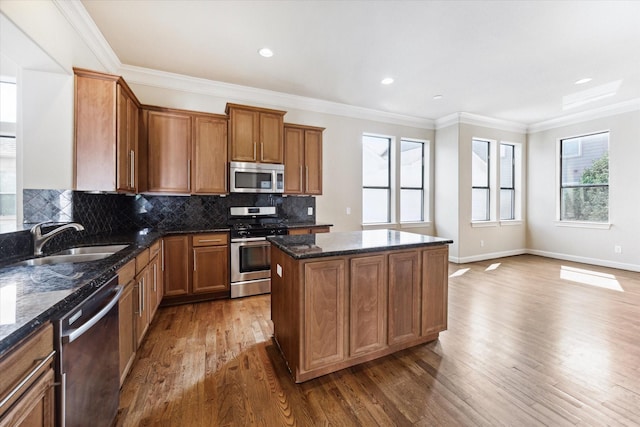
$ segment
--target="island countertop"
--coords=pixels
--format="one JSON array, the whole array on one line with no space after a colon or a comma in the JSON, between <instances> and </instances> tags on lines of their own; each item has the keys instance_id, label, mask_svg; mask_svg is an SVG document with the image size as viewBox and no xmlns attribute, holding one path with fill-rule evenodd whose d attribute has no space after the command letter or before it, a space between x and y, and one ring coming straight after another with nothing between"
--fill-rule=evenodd
<instances>
[{"instance_id":1,"label":"island countertop","mask_svg":"<svg viewBox=\"0 0 640 427\"><path fill-rule=\"evenodd\" d=\"M426 235L392 230L385 229L381 230L370 230L347 232L338 232L304 235L290 235L269 237L268 241L294 259L301 259L355 254L373 252L390 249L394 250L451 244L453 240Z\"/></svg>"}]
</instances>

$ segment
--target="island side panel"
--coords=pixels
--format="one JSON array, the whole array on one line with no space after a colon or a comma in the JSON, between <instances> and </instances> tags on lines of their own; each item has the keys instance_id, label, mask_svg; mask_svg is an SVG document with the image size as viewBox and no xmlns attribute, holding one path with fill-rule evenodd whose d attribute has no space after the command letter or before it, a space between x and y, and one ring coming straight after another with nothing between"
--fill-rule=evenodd
<instances>
[{"instance_id":1,"label":"island side panel","mask_svg":"<svg viewBox=\"0 0 640 427\"><path fill-rule=\"evenodd\" d=\"M423 267L422 272L423 278L422 301L422 336L437 335L438 333L447 329L448 299L448 246L445 246L422 251L422 263Z\"/></svg>"},{"instance_id":2,"label":"island side panel","mask_svg":"<svg viewBox=\"0 0 640 427\"><path fill-rule=\"evenodd\" d=\"M274 330L274 338L282 353L290 371L295 373L300 364L299 356L300 340L300 330L303 323L301 316L302 287L299 282L300 272L299 262L290 257L282 251L272 245L271 250L271 314Z\"/></svg>"}]
</instances>

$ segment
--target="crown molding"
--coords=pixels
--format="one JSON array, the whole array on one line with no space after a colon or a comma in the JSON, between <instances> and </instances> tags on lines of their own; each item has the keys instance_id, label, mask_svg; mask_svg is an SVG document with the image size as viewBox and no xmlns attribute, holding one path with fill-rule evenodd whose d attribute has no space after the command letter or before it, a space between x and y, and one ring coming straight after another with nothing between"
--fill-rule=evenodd
<instances>
[{"instance_id":1,"label":"crown molding","mask_svg":"<svg viewBox=\"0 0 640 427\"><path fill-rule=\"evenodd\" d=\"M104 67L106 71L114 74L117 73L122 64L117 56L82 4L80 0L51 0L66 19Z\"/></svg>"},{"instance_id":2,"label":"crown molding","mask_svg":"<svg viewBox=\"0 0 640 427\"><path fill-rule=\"evenodd\" d=\"M426 129L434 129L433 120L425 118L405 115L381 111L323 100L257 88L199 78L130 65L123 64L120 68L120 73L128 83L219 97L234 103L250 103L259 105L264 107L280 109L287 108L341 116L389 123Z\"/></svg>"},{"instance_id":3,"label":"crown molding","mask_svg":"<svg viewBox=\"0 0 640 427\"><path fill-rule=\"evenodd\" d=\"M578 113L567 115L552 119L530 125L528 129L528 133L534 133L560 127L567 126L583 122L611 116L636 111L640 111L640 97L634 99Z\"/></svg>"},{"instance_id":4,"label":"crown molding","mask_svg":"<svg viewBox=\"0 0 640 427\"><path fill-rule=\"evenodd\" d=\"M523 134L527 132L527 126L521 123L498 119L475 114L464 112L457 112L435 120L435 125L436 129L439 129L453 125L460 124L464 124L487 127L489 128L512 132L523 133Z\"/></svg>"}]
</instances>

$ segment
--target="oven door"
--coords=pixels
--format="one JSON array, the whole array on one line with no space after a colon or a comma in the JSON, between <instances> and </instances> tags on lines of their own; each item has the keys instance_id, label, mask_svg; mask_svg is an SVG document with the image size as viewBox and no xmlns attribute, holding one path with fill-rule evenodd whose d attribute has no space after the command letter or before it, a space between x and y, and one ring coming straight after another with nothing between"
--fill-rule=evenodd
<instances>
[{"instance_id":1,"label":"oven door","mask_svg":"<svg viewBox=\"0 0 640 427\"><path fill-rule=\"evenodd\" d=\"M270 243L264 238L249 238L247 239L238 239L239 241L232 241L230 246L231 252L231 283L237 282L270 278Z\"/></svg>"}]
</instances>

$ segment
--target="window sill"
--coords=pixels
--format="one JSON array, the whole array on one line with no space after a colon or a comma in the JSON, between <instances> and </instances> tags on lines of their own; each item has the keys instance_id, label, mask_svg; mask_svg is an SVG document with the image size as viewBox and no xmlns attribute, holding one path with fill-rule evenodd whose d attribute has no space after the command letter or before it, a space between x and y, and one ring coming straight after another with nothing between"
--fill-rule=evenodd
<instances>
[{"instance_id":1,"label":"window sill","mask_svg":"<svg viewBox=\"0 0 640 427\"><path fill-rule=\"evenodd\" d=\"M395 228L396 224L392 223L369 223L367 224L361 224L362 229L365 230L390 229L391 229Z\"/></svg>"},{"instance_id":2,"label":"window sill","mask_svg":"<svg viewBox=\"0 0 640 427\"><path fill-rule=\"evenodd\" d=\"M577 221L561 221L557 220L553 222L556 226L563 227L581 228L594 229L601 229L606 230L610 229L612 224L610 223L583 222Z\"/></svg>"},{"instance_id":3,"label":"window sill","mask_svg":"<svg viewBox=\"0 0 640 427\"><path fill-rule=\"evenodd\" d=\"M405 223L400 223L400 227L401 229L420 228L425 228L430 227L432 226L431 222L403 222Z\"/></svg>"},{"instance_id":4,"label":"window sill","mask_svg":"<svg viewBox=\"0 0 640 427\"><path fill-rule=\"evenodd\" d=\"M497 227L499 223L496 221L472 221L471 223L471 227L474 228Z\"/></svg>"},{"instance_id":5,"label":"window sill","mask_svg":"<svg viewBox=\"0 0 640 427\"><path fill-rule=\"evenodd\" d=\"M501 220L500 222L500 226L518 226L523 224L523 221L521 220Z\"/></svg>"}]
</instances>

